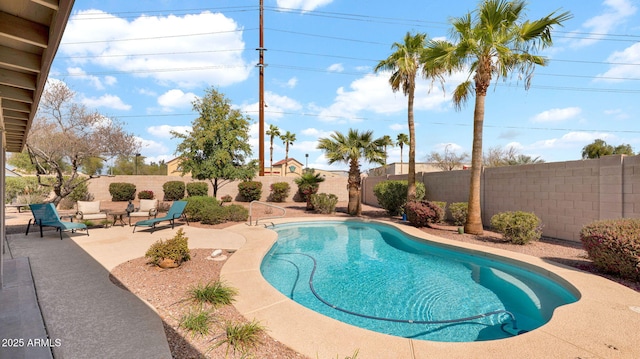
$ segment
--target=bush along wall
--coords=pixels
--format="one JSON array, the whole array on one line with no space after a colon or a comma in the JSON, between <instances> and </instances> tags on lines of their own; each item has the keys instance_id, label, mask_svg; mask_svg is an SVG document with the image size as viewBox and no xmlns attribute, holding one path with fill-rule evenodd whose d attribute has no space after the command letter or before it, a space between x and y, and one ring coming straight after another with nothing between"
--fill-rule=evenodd
<instances>
[{"instance_id":1,"label":"bush along wall","mask_svg":"<svg viewBox=\"0 0 640 359\"><path fill-rule=\"evenodd\" d=\"M613 274L621 277L627 279L640 282L640 219L618 219L614 220L595 221L583 227L580 233L580 238L589 257L597 268L603 272Z\"/></svg>"},{"instance_id":2,"label":"bush along wall","mask_svg":"<svg viewBox=\"0 0 640 359\"><path fill-rule=\"evenodd\" d=\"M181 181L168 181L163 184L164 198L165 201L175 201L183 199L185 194L185 183Z\"/></svg>"},{"instance_id":3,"label":"bush along wall","mask_svg":"<svg viewBox=\"0 0 640 359\"><path fill-rule=\"evenodd\" d=\"M131 183L124 183L114 182L109 185L109 191L112 197L112 201L127 201L135 199L136 186Z\"/></svg>"}]
</instances>

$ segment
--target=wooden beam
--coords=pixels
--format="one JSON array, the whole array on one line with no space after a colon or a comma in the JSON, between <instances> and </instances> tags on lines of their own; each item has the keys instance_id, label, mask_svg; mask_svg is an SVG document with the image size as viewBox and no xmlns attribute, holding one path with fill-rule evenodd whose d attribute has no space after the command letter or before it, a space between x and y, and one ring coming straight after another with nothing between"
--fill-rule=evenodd
<instances>
[{"instance_id":1,"label":"wooden beam","mask_svg":"<svg viewBox=\"0 0 640 359\"><path fill-rule=\"evenodd\" d=\"M30 0L35 3L46 7L56 11L59 9L58 2L57 0Z\"/></svg>"},{"instance_id":2,"label":"wooden beam","mask_svg":"<svg viewBox=\"0 0 640 359\"><path fill-rule=\"evenodd\" d=\"M0 96L4 99L8 99L28 103L33 103L34 98L33 97L34 92L29 90L21 89L4 85L0 85Z\"/></svg>"},{"instance_id":3,"label":"wooden beam","mask_svg":"<svg viewBox=\"0 0 640 359\"><path fill-rule=\"evenodd\" d=\"M0 98L1 102L0 104L3 109L7 110L11 110L20 112L24 112L28 114L31 112L32 107L30 103L28 103L17 101L12 100L4 98L5 99L1 99Z\"/></svg>"},{"instance_id":4,"label":"wooden beam","mask_svg":"<svg viewBox=\"0 0 640 359\"><path fill-rule=\"evenodd\" d=\"M28 120L29 114L24 112L20 112L7 109L3 110L3 115L5 119L5 123L9 123L9 119L19 120L20 121L24 120Z\"/></svg>"},{"instance_id":5,"label":"wooden beam","mask_svg":"<svg viewBox=\"0 0 640 359\"><path fill-rule=\"evenodd\" d=\"M15 71L0 68L0 85L6 85L25 89L34 91L37 79L36 75L33 75Z\"/></svg>"},{"instance_id":6,"label":"wooden beam","mask_svg":"<svg viewBox=\"0 0 640 359\"><path fill-rule=\"evenodd\" d=\"M0 36L3 36L14 39L18 41L30 44L44 49L48 47L49 29L47 26L24 19L4 12L0 12Z\"/></svg>"},{"instance_id":7,"label":"wooden beam","mask_svg":"<svg viewBox=\"0 0 640 359\"><path fill-rule=\"evenodd\" d=\"M30 72L39 73L40 71L42 59L39 55L17 50L6 46L0 46L0 65L11 68Z\"/></svg>"}]
</instances>

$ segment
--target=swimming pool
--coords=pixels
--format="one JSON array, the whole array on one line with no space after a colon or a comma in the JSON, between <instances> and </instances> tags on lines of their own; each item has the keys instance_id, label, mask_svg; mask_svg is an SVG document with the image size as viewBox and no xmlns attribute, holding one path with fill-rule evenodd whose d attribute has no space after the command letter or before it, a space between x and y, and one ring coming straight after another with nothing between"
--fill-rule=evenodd
<instances>
[{"instance_id":1,"label":"swimming pool","mask_svg":"<svg viewBox=\"0 0 640 359\"><path fill-rule=\"evenodd\" d=\"M510 337L521 332L534 330L548 321L557 307L578 300L570 291L546 277L491 258L478 257L461 251L455 251L407 236L395 228L379 223L366 223L358 221L297 223L277 226L278 240L262 261L261 272L265 279L279 291L299 303L315 311L347 323L383 333L416 339L451 342L483 341Z\"/></svg>"}]
</instances>

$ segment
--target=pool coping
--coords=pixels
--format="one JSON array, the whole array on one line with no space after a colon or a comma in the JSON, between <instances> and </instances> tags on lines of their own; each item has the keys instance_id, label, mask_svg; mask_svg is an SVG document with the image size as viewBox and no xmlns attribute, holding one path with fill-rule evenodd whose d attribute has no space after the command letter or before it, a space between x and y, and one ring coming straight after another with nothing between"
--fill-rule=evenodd
<instances>
[{"instance_id":1,"label":"pool coping","mask_svg":"<svg viewBox=\"0 0 640 359\"><path fill-rule=\"evenodd\" d=\"M245 237L246 243L226 262L220 276L239 291L235 306L240 313L249 320L256 319L268 328L269 335L303 355L313 358L345 357L357 351L359 358L431 358L436 357L459 358L491 358L513 356L521 358L576 358L580 357L623 358L636 358L640 357L640 301L640 294L615 282L577 269L524 254L474 244L457 242L427 234L414 227L384 220L338 219L331 217L273 219L274 224L298 222L331 221L360 221L380 223L395 227L413 237L430 241L442 245L460 248L484 256L498 256L510 262L520 262L540 268L539 272L565 280L579 291L580 298L577 302L558 308L549 322L536 330L511 338L491 341L464 343L435 342L403 338L379 333L347 324L315 312L291 300L271 286L260 274L260 263L278 237L275 231L259 226L236 225L225 229Z\"/></svg>"}]
</instances>

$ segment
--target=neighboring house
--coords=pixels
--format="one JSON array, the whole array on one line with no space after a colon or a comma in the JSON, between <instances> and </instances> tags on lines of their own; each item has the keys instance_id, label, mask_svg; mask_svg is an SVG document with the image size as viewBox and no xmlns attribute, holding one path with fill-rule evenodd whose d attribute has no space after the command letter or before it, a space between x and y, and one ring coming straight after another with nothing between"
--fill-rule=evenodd
<instances>
[{"instance_id":1,"label":"neighboring house","mask_svg":"<svg viewBox=\"0 0 640 359\"><path fill-rule=\"evenodd\" d=\"M181 158L177 157L167 162L167 174L168 176L172 176L181 175L181 171L177 170L180 162L180 159Z\"/></svg>"},{"instance_id":2,"label":"neighboring house","mask_svg":"<svg viewBox=\"0 0 640 359\"><path fill-rule=\"evenodd\" d=\"M273 168L265 166L265 176L271 176L273 171L273 176L289 176L302 175L304 167L302 163L294 158L289 158L286 160L284 159L277 162L273 163ZM285 172L285 167L286 169L286 175Z\"/></svg>"}]
</instances>

